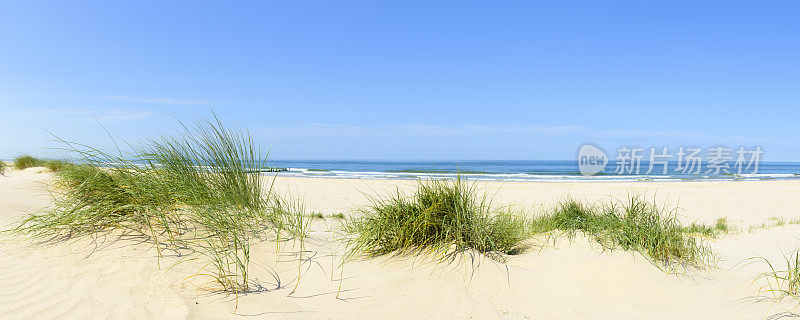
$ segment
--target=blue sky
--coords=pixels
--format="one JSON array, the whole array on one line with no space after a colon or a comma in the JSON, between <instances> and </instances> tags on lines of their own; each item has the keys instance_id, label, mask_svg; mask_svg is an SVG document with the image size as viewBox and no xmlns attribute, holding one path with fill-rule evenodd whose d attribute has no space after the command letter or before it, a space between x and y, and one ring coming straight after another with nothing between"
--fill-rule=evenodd
<instances>
[{"instance_id":1,"label":"blue sky","mask_svg":"<svg viewBox=\"0 0 800 320\"><path fill-rule=\"evenodd\" d=\"M689 1L685 2L622 1L516 2L460 1L444 2L304 1L216 3L157 1L101 1L91 2L3 1L0 18L0 157L7 158L23 153L45 154L53 146L47 130L63 138L99 145L110 145L99 121L117 137L132 142L173 129L175 120L209 115L212 108L224 121L249 128L264 145L272 146L272 157L285 159L573 159L580 144L590 142L612 151L620 145L661 146L762 145L766 161L800 161L800 7L798 2Z\"/></svg>"}]
</instances>

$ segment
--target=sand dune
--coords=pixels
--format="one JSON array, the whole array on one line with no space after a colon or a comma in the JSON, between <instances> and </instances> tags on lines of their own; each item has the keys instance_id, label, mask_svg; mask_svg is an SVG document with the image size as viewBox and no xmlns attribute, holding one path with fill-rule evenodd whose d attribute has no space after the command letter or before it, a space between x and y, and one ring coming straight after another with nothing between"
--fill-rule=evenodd
<instances>
[{"instance_id":1,"label":"sand dune","mask_svg":"<svg viewBox=\"0 0 800 320\"><path fill-rule=\"evenodd\" d=\"M264 287L261 292L237 296L211 292L207 278L194 276L203 263L182 252L165 252L160 260L154 247L136 237L116 232L94 238L38 243L4 233L0 245L0 319L100 319L258 319L262 318L299 319L450 319L744 319L778 317L793 311L797 303L787 299L779 303L765 298L749 280L767 267L759 262L743 266L737 263L756 255L779 261L782 252L800 245L798 224L747 232L750 225L760 224L775 216L790 219L800 218L800 181L763 181L757 182L598 183L483 183L489 190L497 190L496 204L516 204L532 211L542 211L568 194L576 198L594 200L643 192L660 203L680 205L680 220L710 223L719 217L728 217L734 226L743 229L709 242L721 258L718 268L707 271L689 270L686 275L665 274L637 253L618 251L604 252L580 235L571 241L561 238L553 244L541 238L530 239L536 249L508 259L507 264L468 254L447 265L434 263L424 257L387 257L349 262L340 267L343 249L333 234L339 219L314 220L300 270L303 274L295 293L289 296L297 281L299 252L289 243L277 254L275 242L258 243L252 248L254 275ZM346 213L354 206L365 203L365 195L411 186L409 181L278 178L278 190L289 190L306 201L311 210L325 214ZM0 223L7 227L16 219L48 205L45 189L52 176L41 169L33 168L0 176Z\"/></svg>"}]
</instances>

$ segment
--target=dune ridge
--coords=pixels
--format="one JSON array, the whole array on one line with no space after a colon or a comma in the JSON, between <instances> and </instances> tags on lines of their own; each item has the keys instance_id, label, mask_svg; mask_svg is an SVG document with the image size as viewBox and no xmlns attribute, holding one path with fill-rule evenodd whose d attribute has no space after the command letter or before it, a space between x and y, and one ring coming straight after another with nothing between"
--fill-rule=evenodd
<instances>
[{"instance_id":1,"label":"dune ridge","mask_svg":"<svg viewBox=\"0 0 800 320\"><path fill-rule=\"evenodd\" d=\"M468 252L449 264L434 263L423 256L388 256L350 261L339 267L345 252L332 231L342 222L335 218L313 219L301 266L302 277L295 293L289 295L296 282L299 251L289 241L278 251L274 242L265 241L253 244L254 276L264 285L261 291L240 296L210 292L207 280L193 276L197 269L194 261L183 262L177 252L159 259L152 245L113 232L100 238L41 243L4 234L0 242L0 314L7 319L49 318L72 319L94 318L211 319L221 318L272 319L410 318L415 319L532 319L543 318L566 319L738 319L790 315L797 303L785 299L776 303L748 281L766 266L759 264L740 265L741 260L758 255L773 259L798 246L798 225L732 232L709 242L721 257L718 268L707 271L690 271L683 275L665 274L636 252L604 251L582 235L570 240L561 237L554 243L541 236L530 240L535 249L509 258L505 264ZM800 211L800 183L793 181L765 181L759 182L601 183L483 183L488 189L496 189L495 202L516 203L530 210L546 207L567 195L588 200L624 196L633 191L652 195L658 203L679 204L682 221L710 222L719 217L728 217L734 227L762 223L774 216L794 219ZM351 214L350 209L366 202L365 193L379 193L397 186L404 191L411 187L411 181L349 180L278 177L276 185L281 192L291 190L315 212ZM48 205L46 188L53 175L40 168L29 168L0 177L0 222L5 227L26 214ZM762 191L753 195L754 187Z\"/></svg>"}]
</instances>

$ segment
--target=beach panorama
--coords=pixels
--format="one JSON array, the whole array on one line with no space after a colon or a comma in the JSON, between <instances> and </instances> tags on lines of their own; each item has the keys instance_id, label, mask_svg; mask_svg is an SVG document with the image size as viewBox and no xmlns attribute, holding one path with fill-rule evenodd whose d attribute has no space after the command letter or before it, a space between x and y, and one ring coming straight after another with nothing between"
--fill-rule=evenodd
<instances>
[{"instance_id":1,"label":"beach panorama","mask_svg":"<svg viewBox=\"0 0 800 320\"><path fill-rule=\"evenodd\" d=\"M574 3L400 2L104 2L10 1L0 14L0 165L0 319L779 319L800 317L800 144L800 93L800 45L797 41L799 3L691 2L652 3L579 1Z\"/></svg>"}]
</instances>

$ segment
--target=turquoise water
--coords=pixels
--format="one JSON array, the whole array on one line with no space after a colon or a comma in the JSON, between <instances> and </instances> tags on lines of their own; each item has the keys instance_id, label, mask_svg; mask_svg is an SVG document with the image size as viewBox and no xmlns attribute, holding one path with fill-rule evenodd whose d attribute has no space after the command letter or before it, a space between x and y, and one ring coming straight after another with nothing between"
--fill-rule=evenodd
<instances>
[{"instance_id":1,"label":"turquoise water","mask_svg":"<svg viewBox=\"0 0 800 320\"><path fill-rule=\"evenodd\" d=\"M592 176L581 175L577 161L571 160L501 160L433 161L341 160L268 160L268 167L288 168L287 172L265 173L271 175L328 178L372 179L412 179L433 176L453 177L458 174L472 179L485 180L526 181L688 181L709 180L713 181L728 180L732 181L745 180L779 180L800 179L800 162L759 162L758 171L754 173L752 167L740 174L731 162L729 172L709 172L705 162L699 173L679 170L677 162L668 162L667 173L663 175L663 166L655 163L652 172L648 173L650 165L648 161L641 161L639 174L616 174L617 164L613 161L608 164L604 171Z\"/></svg>"},{"instance_id":2,"label":"turquoise water","mask_svg":"<svg viewBox=\"0 0 800 320\"><path fill-rule=\"evenodd\" d=\"M663 174L663 165L655 164L651 173L647 173L650 163L642 160L639 174L616 174L617 165L613 162L609 163L605 170L594 176L584 176L580 174L577 161L561 160L550 161L544 160L481 160L459 161L416 161L312 160L269 160L269 166L288 168L289 170L278 174L284 176L328 177L333 178L410 179L433 175L444 176L455 176L458 171L464 176L487 180L536 181L600 180L617 181L629 181L646 180L669 181L720 180L759 180L782 179L800 179L800 162L759 162L758 172L753 172L753 167L739 174L732 162L728 171L717 173L703 165L700 172L679 170L677 162L669 162L667 166L667 174Z\"/></svg>"}]
</instances>

